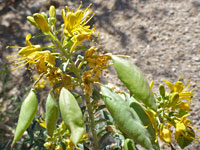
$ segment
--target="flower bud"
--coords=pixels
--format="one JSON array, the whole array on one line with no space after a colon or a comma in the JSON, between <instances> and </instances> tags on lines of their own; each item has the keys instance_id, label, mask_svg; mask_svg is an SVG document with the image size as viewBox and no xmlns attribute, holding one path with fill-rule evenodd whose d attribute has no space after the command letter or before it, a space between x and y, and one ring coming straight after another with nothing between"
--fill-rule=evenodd
<instances>
[{"instance_id":1,"label":"flower bud","mask_svg":"<svg viewBox=\"0 0 200 150\"><path fill-rule=\"evenodd\" d=\"M39 28L39 27L32 16L27 16L27 20L34 26L37 28Z\"/></svg>"},{"instance_id":2,"label":"flower bud","mask_svg":"<svg viewBox=\"0 0 200 150\"><path fill-rule=\"evenodd\" d=\"M47 21L44 16L38 13L35 13L33 16L34 19L37 24L42 31L43 32L49 32L50 30L50 28L47 22Z\"/></svg>"},{"instance_id":3,"label":"flower bud","mask_svg":"<svg viewBox=\"0 0 200 150\"><path fill-rule=\"evenodd\" d=\"M51 4L49 11L49 16L56 19L56 11L54 6L52 5Z\"/></svg>"},{"instance_id":4,"label":"flower bud","mask_svg":"<svg viewBox=\"0 0 200 150\"><path fill-rule=\"evenodd\" d=\"M163 84L160 84L159 87L159 91L161 96L164 97L165 97L165 88Z\"/></svg>"},{"instance_id":5,"label":"flower bud","mask_svg":"<svg viewBox=\"0 0 200 150\"><path fill-rule=\"evenodd\" d=\"M179 99L179 94L176 92L172 93L171 93L169 98L170 104L173 108L177 103Z\"/></svg>"}]
</instances>

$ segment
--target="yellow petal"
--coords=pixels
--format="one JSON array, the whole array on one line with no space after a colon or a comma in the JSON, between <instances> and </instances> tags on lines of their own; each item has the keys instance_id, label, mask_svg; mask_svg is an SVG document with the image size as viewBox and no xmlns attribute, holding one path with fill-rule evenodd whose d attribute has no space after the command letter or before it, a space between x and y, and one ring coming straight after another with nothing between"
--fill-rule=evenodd
<instances>
[{"instance_id":1,"label":"yellow petal","mask_svg":"<svg viewBox=\"0 0 200 150\"><path fill-rule=\"evenodd\" d=\"M150 85L151 92L153 93L152 89L154 84L154 81L151 81L149 87Z\"/></svg>"},{"instance_id":2,"label":"yellow petal","mask_svg":"<svg viewBox=\"0 0 200 150\"><path fill-rule=\"evenodd\" d=\"M172 92L173 90L174 92L174 87L172 83L170 81L164 80L163 80Z\"/></svg>"},{"instance_id":3,"label":"yellow petal","mask_svg":"<svg viewBox=\"0 0 200 150\"><path fill-rule=\"evenodd\" d=\"M183 85L181 81L177 81L174 85L174 91L179 93L183 91Z\"/></svg>"},{"instance_id":4,"label":"yellow petal","mask_svg":"<svg viewBox=\"0 0 200 150\"><path fill-rule=\"evenodd\" d=\"M31 42L29 41L31 37L31 36L30 32L26 37L25 42L26 40L26 44L29 46L32 46Z\"/></svg>"}]
</instances>

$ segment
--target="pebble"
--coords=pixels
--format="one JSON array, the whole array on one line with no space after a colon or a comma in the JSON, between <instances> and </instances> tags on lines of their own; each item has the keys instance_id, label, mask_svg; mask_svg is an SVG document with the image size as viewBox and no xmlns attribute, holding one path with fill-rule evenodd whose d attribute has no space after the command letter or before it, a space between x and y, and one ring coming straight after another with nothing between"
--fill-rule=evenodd
<instances>
[{"instance_id":1,"label":"pebble","mask_svg":"<svg viewBox=\"0 0 200 150\"><path fill-rule=\"evenodd\" d=\"M32 13L38 12L39 11L41 7L41 3L39 2L35 2L30 9Z\"/></svg>"}]
</instances>

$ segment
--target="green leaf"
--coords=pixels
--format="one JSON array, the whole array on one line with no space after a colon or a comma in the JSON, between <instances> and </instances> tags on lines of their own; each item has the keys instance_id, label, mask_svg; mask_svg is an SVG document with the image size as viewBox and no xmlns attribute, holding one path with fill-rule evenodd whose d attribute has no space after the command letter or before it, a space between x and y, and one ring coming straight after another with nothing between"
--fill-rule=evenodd
<instances>
[{"instance_id":1,"label":"green leaf","mask_svg":"<svg viewBox=\"0 0 200 150\"><path fill-rule=\"evenodd\" d=\"M75 50L77 51L82 50L86 50L90 48L91 47L85 46L77 46Z\"/></svg>"},{"instance_id":2,"label":"green leaf","mask_svg":"<svg viewBox=\"0 0 200 150\"><path fill-rule=\"evenodd\" d=\"M124 143L124 150L136 150L134 142L130 139L126 139Z\"/></svg>"},{"instance_id":3,"label":"green leaf","mask_svg":"<svg viewBox=\"0 0 200 150\"><path fill-rule=\"evenodd\" d=\"M193 142L194 137L195 139L195 134L193 130L190 128L186 128L189 130L184 132L186 133L183 134L187 134L185 135L189 137L185 137L184 135L180 134L177 140L177 142L182 149L184 148Z\"/></svg>"},{"instance_id":4,"label":"green leaf","mask_svg":"<svg viewBox=\"0 0 200 150\"><path fill-rule=\"evenodd\" d=\"M154 130L152 125L148 116L145 112L142 106L132 97L130 97L126 92L125 95L126 99L129 103L129 105L134 114L136 113L136 116L139 116L137 117L139 122L143 125L147 127L148 128L146 128L150 136L150 139L152 144L154 148L155 149L159 149L159 145L157 141L157 143L155 143L156 138L156 134Z\"/></svg>"},{"instance_id":5,"label":"green leaf","mask_svg":"<svg viewBox=\"0 0 200 150\"><path fill-rule=\"evenodd\" d=\"M116 124L122 132L139 144L144 147L150 150L152 150L154 149L152 144L151 141L151 136L147 129L141 123L141 121L139 121L139 117L136 112L133 111L129 106L129 102L124 100L118 95L109 89L105 87L102 86L101 89L103 97L106 107L110 113L114 120Z\"/></svg>"},{"instance_id":6,"label":"green leaf","mask_svg":"<svg viewBox=\"0 0 200 150\"><path fill-rule=\"evenodd\" d=\"M52 92L50 92L47 98L46 105L46 121L47 131L49 136L52 136L54 131L56 127L57 122L59 117L59 108L55 98L54 97L51 93Z\"/></svg>"},{"instance_id":7,"label":"green leaf","mask_svg":"<svg viewBox=\"0 0 200 150\"><path fill-rule=\"evenodd\" d=\"M23 102L21 108L18 121L16 129L16 131L13 142L12 141L12 146L19 140L25 131L29 126L34 118L35 115L37 111L38 102L37 99L35 92L32 88L28 95Z\"/></svg>"},{"instance_id":8,"label":"green leaf","mask_svg":"<svg viewBox=\"0 0 200 150\"><path fill-rule=\"evenodd\" d=\"M133 65L128 61L123 59L116 56L111 56L113 62L119 78L129 90L131 95L132 96L137 100L139 101L140 100L149 107L154 110L156 110L156 106L154 97L153 96L148 83L145 79L144 76L137 66Z\"/></svg>"},{"instance_id":9,"label":"green leaf","mask_svg":"<svg viewBox=\"0 0 200 150\"><path fill-rule=\"evenodd\" d=\"M59 105L61 113L62 119L63 119L65 124L70 131L71 133L70 138L75 145L77 145L77 144L82 137L84 132L84 123L82 113L80 108L76 100L72 94L66 89L63 87L61 90L59 100Z\"/></svg>"}]
</instances>

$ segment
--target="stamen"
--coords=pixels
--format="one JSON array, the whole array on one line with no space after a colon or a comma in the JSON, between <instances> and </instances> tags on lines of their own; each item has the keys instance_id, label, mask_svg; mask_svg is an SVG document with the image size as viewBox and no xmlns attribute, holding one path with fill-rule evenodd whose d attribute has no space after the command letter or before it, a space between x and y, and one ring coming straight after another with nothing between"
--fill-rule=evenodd
<instances>
[{"instance_id":1,"label":"stamen","mask_svg":"<svg viewBox=\"0 0 200 150\"><path fill-rule=\"evenodd\" d=\"M81 3L78 8L77 11L80 9L82 5L82 0Z\"/></svg>"},{"instance_id":2,"label":"stamen","mask_svg":"<svg viewBox=\"0 0 200 150\"><path fill-rule=\"evenodd\" d=\"M24 64L23 64L13 69L10 70L13 71L17 69L26 65L27 64L28 64L28 62Z\"/></svg>"}]
</instances>

